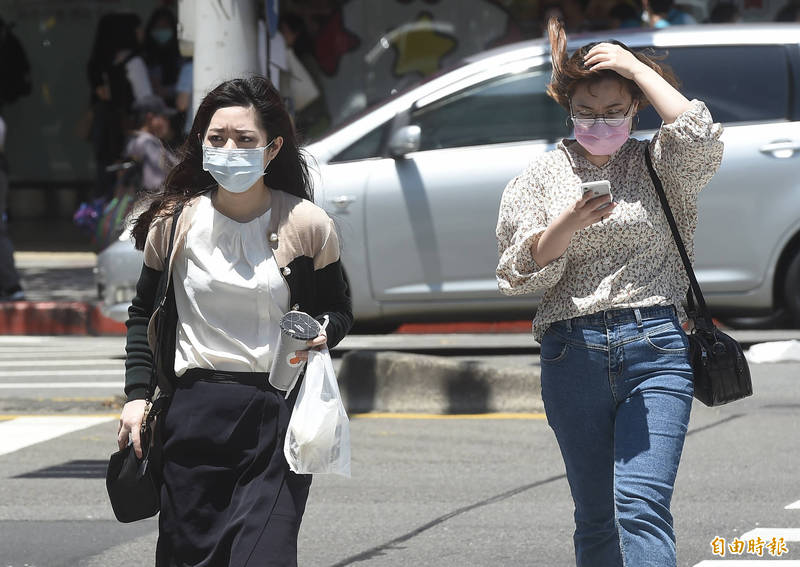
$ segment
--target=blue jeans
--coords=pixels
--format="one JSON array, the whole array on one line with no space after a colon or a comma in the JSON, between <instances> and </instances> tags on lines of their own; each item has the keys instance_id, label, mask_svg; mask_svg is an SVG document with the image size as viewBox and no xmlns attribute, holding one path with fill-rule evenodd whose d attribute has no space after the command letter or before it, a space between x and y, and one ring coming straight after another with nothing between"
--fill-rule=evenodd
<instances>
[{"instance_id":1,"label":"blue jeans","mask_svg":"<svg viewBox=\"0 0 800 567\"><path fill-rule=\"evenodd\" d=\"M574 541L577 566L582 567L676 567L676 550L670 502L689 420L693 394L692 371L688 361L688 339L679 324L674 307L657 307L613 310L554 323L548 329L541 341L542 395L548 422L554 431L564 460L575 509Z\"/></svg>"}]
</instances>

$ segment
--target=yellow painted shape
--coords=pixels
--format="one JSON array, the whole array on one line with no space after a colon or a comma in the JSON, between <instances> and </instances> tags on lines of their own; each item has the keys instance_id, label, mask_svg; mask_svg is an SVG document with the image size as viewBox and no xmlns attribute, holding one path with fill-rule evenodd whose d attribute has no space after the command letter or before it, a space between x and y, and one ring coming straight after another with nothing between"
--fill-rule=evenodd
<instances>
[{"instance_id":1,"label":"yellow painted shape","mask_svg":"<svg viewBox=\"0 0 800 567\"><path fill-rule=\"evenodd\" d=\"M381 419L414 420L546 420L545 413L496 413L474 414L436 414L414 413L399 413L375 412L373 413L366 413L354 414L349 417L356 419Z\"/></svg>"}]
</instances>

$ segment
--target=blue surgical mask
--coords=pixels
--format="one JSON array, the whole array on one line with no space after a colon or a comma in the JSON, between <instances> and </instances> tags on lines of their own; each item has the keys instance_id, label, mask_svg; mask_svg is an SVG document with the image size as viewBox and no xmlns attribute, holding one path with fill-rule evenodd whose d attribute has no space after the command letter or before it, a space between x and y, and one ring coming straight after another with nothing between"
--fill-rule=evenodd
<instances>
[{"instance_id":1,"label":"blue surgical mask","mask_svg":"<svg viewBox=\"0 0 800 567\"><path fill-rule=\"evenodd\" d=\"M243 149L215 147L203 145L203 169L209 172L221 187L232 193L241 193L246 191L256 183L263 175L266 168L263 161L265 150L273 144L274 140L263 147Z\"/></svg>"},{"instance_id":2,"label":"blue surgical mask","mask_svg":"<svg viewBox=\"0 0 800 567\"><path fill-rule=\"evenodd\" d=\"M170 41L173 37L173 30L169 28L154 28L149 32L153 40L160 45L164 45Z\"/></svg>"}]
</instances>

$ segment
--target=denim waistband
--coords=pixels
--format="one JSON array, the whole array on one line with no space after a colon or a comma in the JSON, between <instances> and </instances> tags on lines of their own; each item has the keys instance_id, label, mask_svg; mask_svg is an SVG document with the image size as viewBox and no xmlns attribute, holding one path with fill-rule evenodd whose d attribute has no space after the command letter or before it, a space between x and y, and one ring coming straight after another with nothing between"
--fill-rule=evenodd
<instances>
[{"instance_id":1,"label":"denim waistband","mask_svg":"<svg viewBox=\"0 0 800 567\"><path fill-rule=\"evenodd\" d=\"M628 323L639 323L645 320L677 317L677 313L676 308L672 305L657 305L648 307L615 309L599 312L562 321L570 326L595 326L618 325Z\"/></svg>"},{"instance_id":2,"label":"denim waistband","mask_svg":"<svg viewBox=\"0 0 800 567\"><path fill-rule=\"evenodd\" d=\"M240 372L216 370L199 368L191 368L178 378L178 387L189 387L192 383L197 381L221 383L236 383L246 385L254 386L266 391L272 391L279 393L269 382L269 372Z\"/></svg>"}]
</instances>

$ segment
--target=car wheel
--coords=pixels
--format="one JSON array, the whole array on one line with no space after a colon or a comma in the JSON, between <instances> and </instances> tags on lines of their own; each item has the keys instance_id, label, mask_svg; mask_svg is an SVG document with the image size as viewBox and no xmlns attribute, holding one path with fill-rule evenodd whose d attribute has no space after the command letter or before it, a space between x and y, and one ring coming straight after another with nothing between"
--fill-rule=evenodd
<instances>
[{"instance_id":1,"label":"car wheel","mask_svg":"<svg viewBox=\"0 0 800 567\"><path fill-rule=\"evenodd\" d=\"M786 310L792 319L795 327L800 326L800 252L797 252L788 267L784 281L783 300Z\"/></svg>"}]
</instances>

